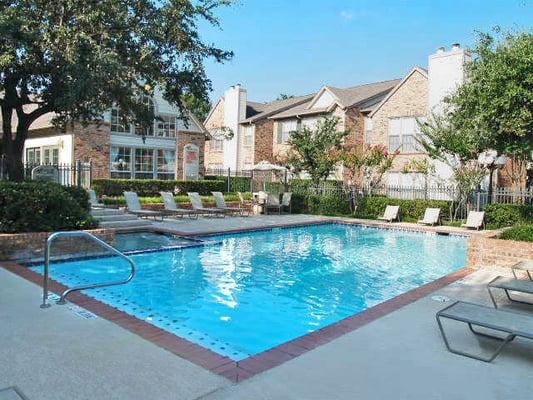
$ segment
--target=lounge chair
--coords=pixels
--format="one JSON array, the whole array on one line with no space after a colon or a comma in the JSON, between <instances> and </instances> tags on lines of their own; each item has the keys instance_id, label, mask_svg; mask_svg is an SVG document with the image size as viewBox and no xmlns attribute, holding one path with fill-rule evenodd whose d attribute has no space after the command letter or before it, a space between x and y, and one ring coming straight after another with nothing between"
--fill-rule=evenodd
<instances>
[{"instance_id":1,"label":"lounge chair","mask_svg":"<svg viewBox=\"0 0 533 400\"><path fill-rule=\"evenodd\" d=\"M533 317L523 313L503 310L470 303L457 301L436 313L436 319L442 336L446 346L449 351L455 354L461 355L485 362L491 362L498 356L506 344L519 337L533 340ZM441 319L448 319L468 324L469 329L474 334L495 339L501 342L493 353L488 356L482 356L452 348L446 335L443 327ZM504 337L495 336L484 332L475 331L474 326L488 329L506 334Z\"/></svg>"},{"instance_id":2,"label":"lounge chair","mask_svg":"<svg viewBox=\"0 0 533 400\"><path fill-rule=\"evenodd\" d=\"M288 209L289 214L290 213L292 212L292 208L291 203L292 193L290 192L284 192L282 196L281 207L281 211L283 211L283 207L284 208Z\"/></svg>"},{"instance_id":3,"label":"lounge chair","mask_svg":"<svg viewBox=\"0 0 533 400\"><path fill-rule=\"evenodd\" d=\"M91 207L94 208L104 208L105 206L102 201L98 199L94 190L92 189L87 189L87 192L89 196L89 202Z\"/></svg>"},{"instance_id":4,"label":"lounge chair","mask_svg":"<svg viewBox=\"0 0 533 400\"><path fill-rule=\"evenodd\" d=\"M398 220L399 210L399 206L397 206L387 205L384 213L383 216L378 217L378 220L382 220L390 222L393 222L394 220Z\"/></svg>"},{"instance_id":5,"label":"lounge chair","mask_svg":"<svg viewBox=\"0 0 533 400\"><path fill-rule=\"evenodd\" d=\"M210 215L220 216L224 217L227 213L227 211L216 208L210 207L204 207L201 200L200 195L196 192L187 192L191 202L192 208L199 213Z\"/></svg>"},{"instance_id":6,"label":"lounge chair","mask_svg":"<svg viewBox=\"0 0 533 400\"><path fill-rule=\"evenodd\" d=\"M500 289L504 291L506 296L509 301L519 303L533 305L533 302L521 300L511 297L511 292L524 294L533 295L533 281L529 280L522 280L500 276L498 276L491 281L487 286L488 291L493 304L495 308L499 308L493 293L494 289Z\"/></svg>"},{"instance_id":7,"label":"lounge chair","mask_svg":"<svg viewBox=\"0 0 533 400\"><path fill-rule=\"evenodd\" d=\"M162 220L166 214L160 211L150 210L143 210L140 203L137 193L133 192L126 191L123 192L126 202L128 212L136 215L140 217L150 217L154 218L160 217Z\"/></svg>"},{"instance_id":8,"label":"lounge chair","mask_svg":"<svg viewBox=\"0 0 533 400\"><path fill-rule=\"evenodd\" d=\"M266 202L264 206L265 214L269 214L269 210L276 210L278 214L281 214L281 205L279 199L279 194L268 193L267 197Z\"/></svg>"},{"instance_id":9,"label":"lounge chair","mask_svg":"<svg viewBox=\"0 0 533 400\"><path fill-rule=\"evenodd\" d=\"M426 208L423 219L418 221L419 224L432 225L432 226L438 224L440 220L440 208Z\"/></svg>"},{"instance_id":10,"label":"lounge chair","mask_svg":"<svg viewBox=\"0 0 533 400\"><path fill-rule=\"evenodd\" d=\"M242 192L237 192L238 196L239 196L240 206L243 211L247 212L248 217L251 213L252 212L253 204L247 203L244 198L244 196Z\"/></svg>"},{"instance_id":11,"label":"lounge chair","mask_svg":"<svg viewBox=\"0 0 533 400\"><path fill-rule=\"evenodd\" d=\"M484 212L482 211L470 211L468 214L465 224L462 224L461 227L480 230L479 229L483 226L484 220Z\"/></svg>"},{"instance_id":12,"label":"lounge chair","mask_svg":"<svg viewBox=\"0 0 533 400\"><path fill-rule=\"evenodd\" d=\"M163 199L164 207L163 213L164 212L170 215L179 216L183 217L185 215L191 218L198 218L198 212L194 210L180 207L178 207L175 201L173 194L170 192L160 192Z\"/></svg>"},{"instance_id":13,"label":"lounge chair","mask_svg":"<svg viewBox=\"0 0 533 400\"><path fill-rule=\"evenodd\" d=\"M525 271L529 279L533 281L533 277L531 273L533 270L533 260L524 260L514 264L511 268L512 272L515 278L518 278L516 272L519 271Z\"/></svg>"},{"instance_id":14,"label":"lounge chair","mask_svg":"<svg viewBox=\"0 0 533 400\"><path fill-rule=\"evenodd\" d=\"M218 209L220 209L229 213L239 214L241 216L243 215L244 209L243 209L239 207L230 207L226 205L224 197L222 193L223 192L212 192L213 195L215 199L216 207Z\"/></svg>"}]
</instances>

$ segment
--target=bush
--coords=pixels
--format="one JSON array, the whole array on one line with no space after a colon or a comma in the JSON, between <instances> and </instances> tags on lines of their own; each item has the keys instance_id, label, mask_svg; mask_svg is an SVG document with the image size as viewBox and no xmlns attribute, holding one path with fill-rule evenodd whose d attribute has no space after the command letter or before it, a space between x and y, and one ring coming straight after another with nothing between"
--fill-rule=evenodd
<instances>
[{"instance_id":1,"label":"bush","mask_svg":"<svg viewBox=\"0 0 533 400\"><path fill-rule=\"evenodd\" d=\"M96 222L90 215L85 200L87 195L82 195L81 190L66 188L56 183L44 182L24 182L20 183L0 181L0 232L11 233L86 229L96 227Z\"/></svg>"},{"instance_id":2,"label":"bush","mask_svg":"<svg viewBox=\"0 0 533 400\"><path fill-rule=\"evenodd\" d=\"M105 205L122 206L126 205L124 196L117 196L113 197L107 197L103 198L103 202ZM145 196L139 198L141 204L162 204L163 202L161 196ZM185 195L178 195L174 196L176 203L186 203L190 202L189 196ZM233 193L225 193L224 196L225 201L238 201L240 200L237 194ZM203 202L208 203L215 203L213 196L201 196ZM245 200L251 200L253 194L249 193L243 193Z\"/></svg>"},{"instance_id":3,"label":"bush","mask_svg":"<svg viewBox=\"0 0 533 400\"><path fill-rule=\"evenodd\" d=\"M230 191L235 192L239 191L242 192L246 192L250 191L252 177L238 176L236 177L230 177ZM210 180L220 180L224 181L224 185L225 189L223 190L227 190L227 177L222 176L206 175L203 179Z\"/></svg>"},{"instance_id":4,"label":"bush","mask_svg":"<svg viewBox=\"0 0 533 400\"><path fill-rule=\"evenodd\" d=\"M517 225L505 231L500 235L500 239L510 240L523 241L533 242L533 225L531 224L529 225Z\"/></svg>"},{"instance_id":5,"label":"bush","mask_svg":"<svg viewBox=\"0 0 533 400\"><path fill-rule=\"evenodd\" d=\"M351 213L349 202L344 195L331 195L319 196L317 195L311 195L307 197L307 208L308 212L312 214L325 215L350 215Z\"/></svg>"},{"instance_id":6,"label":"bush","mask_svg":"<svg viewBox=\"0 0 533 400\"><path fill-rule=\"evenodd\" d=\"M355 216L359 218L374 219L382 215L387 205L396 205L400 206L400 219L404 221L416 221L422 218L426 208L441 208L441 217L444 219L449 219L449 202L441 200L429 200L417 199L413 200L403 199L399 199L377 196L365 197L357 200L357 208Z\"/></svg>"},{"instance_id":7,"label":"bush","mask_svg":"<svg viewBox=\"0 0 533 400\"><path fill-rule=\"evenodd\" d=\"M89 201L89 196L87 192L88 191L83 188L82 188L75 186L72 186L68 187L63 187L78 203L82 208L88 212L90 211L91 207Z\"/></svg>"},{"instance_id":8,"label":"bush","mask_svg":"<svg viewBox=\"0 0 533 400\"><path fill-rule=\"evenodd\" d=\"M159 196L159 191L165 191L184 194L188 192L197 192L201 194L209 194L213 191L225 191L225 182L220 180L179 181L173 180L162 180L148 179L144 180L136 179L95 179L92 183L93 188L99 196L105 195L108 196L122 196L124 191L134 191L140 196Z\"/></svg>"},{"instance_id":9,"label":"bush","mask_svg":"<svg viewBox=\"0 0 533 400\"><path fill-rule=\"evenodd\" d=\"M499 204L488 204L485 208L486 223L492 228L498 228L520 224L528 224L533 223L533 206L527 205Z\"/></svg>"}]
</instances>

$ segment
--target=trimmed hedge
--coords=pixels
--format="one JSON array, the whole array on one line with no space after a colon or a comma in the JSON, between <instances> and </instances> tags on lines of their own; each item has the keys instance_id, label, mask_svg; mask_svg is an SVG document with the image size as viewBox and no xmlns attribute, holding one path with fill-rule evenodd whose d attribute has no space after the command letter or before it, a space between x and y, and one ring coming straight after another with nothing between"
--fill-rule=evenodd
<instances>
[{"instance_id":1,"label":"trimmed hedge","mask_svg":"<svg viewBox=\"0 0 533 400\"><path fill-rule=\"evenodd\" d=\"M366 197L358 199L355 217L369 219L375 219L382 215L387 205L396 205L400 206L400 212L399 216L402 221L416 221L422 218L426 208L441 208L441 217L444 219L449 219L449 202L441 200L429 200L417 199L413 200L403 199L399 199L376 196L374 197Z\"/></svg>"},{"instance_id":2,"label":"trimmed hedge","mask_svg":"<svg viewBox=\"0 0 533 400\"><path fill-rule=\"evenodd\" d=\"M159 196L159 191L166 191L184 194L188 192L197 192L202 195L211 194L211 191L226 191L225 181L219 180L178 181L176 180L162 180L148 179L144 180L138 179L95 179L92 183L93 188L99 196L105 195L108 196L122 196L124 191L134 191L140 196Z\"/></svg>"},{"instance_id":3,"label":"trimmed hedge","mask_svg":"<svg viewBox=\"0 0 533 400\"><path fill-rule=\"evenodd\" d=\"M501 233L499 237L501 239L509 240L524 241L533 242L533 224L528 225L517 225Z\"/></svg>"},{"instance_id":4,"label":"trimmed hedge","mask_svg":"<svg viewBox=\"0 0 533 400\"><path fill-rule=\"evenodd\" d=\"M8 233L52 231L86 229L96 227L98 223L89 215L88 195L82 193L83 189L67 188L55 183L34 181L18 183L5 181L0 181L0 232Z\"/></svg>"},{"instance_id":5,"label":"trimmed hedge","mask_svg":"<svg viewBox=\"0 0 533 400\"><path fill-rule=\"evenodd\" d=\"M107 197L103 198L103 203L106 205L123 206L126 204L124 196L117 196L115 197ZM145 196L139 198L141 204L162 204L163 202L161 196ZM186 203L190 202L189 196L185 195L178 195L173 197L177 203ZM239 198L237 194L229 193L231 194L224 194L224 199L227 201L239 201ZM202 200L206 203L215 203L214 196L201 196ZM245 200L251 200L252 197L251 193L243 193Z\"/></svg>"},{"instance_id":6,"label":"trimmed hedge","mask_svg":"<svg viewBox=\"0 0 533 400\"><path fill-rule=\"evenodd\" d=\"M486 223L492 228L498 228L520 224L529 224L533 223L533 206L529 205L498 204L490 204L485 207L485 213Z\"/></svg>"},{"instance_id":7,"label":"trimmed hedge","mask_svg":"<svg viewBox=\"0 0 533 400\"><path fill-rule=\"evenodd\" d=\"M314 214L322 215L337 216L350 215L351 211L349 203L345 196L326 195L326 196L311 195L307 197L307 209L309 213Z\"/></svg>"}]
</instances>

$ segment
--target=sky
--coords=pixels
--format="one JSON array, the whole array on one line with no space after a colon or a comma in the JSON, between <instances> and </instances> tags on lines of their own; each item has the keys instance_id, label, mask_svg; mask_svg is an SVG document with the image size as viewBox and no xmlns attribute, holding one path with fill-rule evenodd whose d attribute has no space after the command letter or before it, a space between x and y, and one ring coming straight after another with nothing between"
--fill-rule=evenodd
<instances>
[{"instance_id":1,"label":"sky","mask_svg":"<svg viewBox=\"0 0 533 400\"><path fill-rule=\"evenodd\" d=\"M475 31L488 32L495 26L514 31L533 30L533 0L280 0L235 0L234 4L215 11L221 22L221 28L215 28L205 23L200 24L201 38L221 48L235 52L233 59L223 64L208 61L205 67L213 86L212 100L218 98L229 86L239 83L248 90L248 99L261 102L275 99L279 94L300 95L317 92L323 85L343 87L403 77L413 66L427 67L427 57L441 45L448 49L452 43L459 42L464 48L475 44Z\"/></svg>"}]
</instances>

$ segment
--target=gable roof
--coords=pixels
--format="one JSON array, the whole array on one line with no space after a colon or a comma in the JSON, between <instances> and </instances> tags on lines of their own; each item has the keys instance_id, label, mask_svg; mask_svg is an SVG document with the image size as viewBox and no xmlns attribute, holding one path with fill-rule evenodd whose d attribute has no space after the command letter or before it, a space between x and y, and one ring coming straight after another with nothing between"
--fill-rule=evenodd
<instances>
[{"instance_id":1,"label":"gable roof","mask_svg":"<svg viewBox=\"0 0 533 400\"><path fill-rule=\"evenodd\" d=\"M270 116L276 113L281 112L289 108L299 105L308 101L314 97L314 93L309 95L299 96L292 97L287 99L279 100L275 100L271 102L267 103L262 103L248 102L247 105L247 114L246 118L239 123L252 123L262 119L268 118ZM254 105L260 110L257 114L248 117L248 105L251 103Z\"/></svg>"},{"instance_id":2,"label":"gable roof","mask_svg":"<svg viewBox=\"0 0 533 400\"><path fill-rule=\"evenodd\" d=\"M421 73L427 80L428 76L428 72L426 69L416 66L415 66L406 74L402 80L398 82L396 86L386 95L376 107L374 107L369 116L371 117L387 102L389 98L393 96L399 89L409 78L411 76L416 72Z\"/></svg>"}]
</instances>

